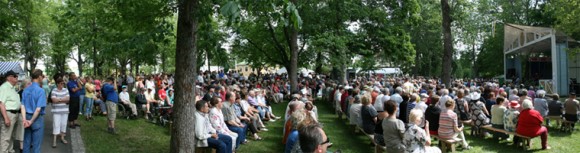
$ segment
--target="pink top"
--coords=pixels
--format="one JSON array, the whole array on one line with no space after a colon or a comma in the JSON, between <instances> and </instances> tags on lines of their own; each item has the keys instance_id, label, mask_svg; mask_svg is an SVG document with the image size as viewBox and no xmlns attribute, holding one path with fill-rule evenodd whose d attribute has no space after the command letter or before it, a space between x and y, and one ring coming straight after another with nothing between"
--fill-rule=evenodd
<instances>
[{"instance_id":1,"label":"pink top","mask_svg":"<svg viewBox=\"0 0 580 153\"><path fill-rule=\"evenodd\" d=\"M101 81L96 79L94 80L95 88L95 89L100 91L101 87Z\"/></svg>"}]
</instances>

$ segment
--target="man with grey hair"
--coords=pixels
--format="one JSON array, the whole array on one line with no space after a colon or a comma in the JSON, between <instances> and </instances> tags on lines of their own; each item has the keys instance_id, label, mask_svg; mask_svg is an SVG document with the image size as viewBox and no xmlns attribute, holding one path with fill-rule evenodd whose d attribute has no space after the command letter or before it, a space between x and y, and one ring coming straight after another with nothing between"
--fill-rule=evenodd
<instances>
[{"instance_id":1,"label":"man with grey hair","mask_svg":"<svg viewBox=\"0 0 580 153\"><path fill-rule=\"evenodd\" d=\"M403 101L403 99L401 95L403 92L403 88L401 87L397 87L396 89L395 87L395 92L390 98L390 100L392 100L396 102L397 106L397 108L399 107L400 103L404 102ZM396 112L398 118L399 115L399 110L398 108Z\"/></svg>"},{"instance_id":2,"label":"man with grey hair","mask_svg":"<svg viewBox=\"0 0 580 153\"><path fill-rule=\"evenodd\" d=\"M322 153L326 153L328 148L332 145L332 144L319 124L312 124L314 125L310 125L300 128L298 134L299 132L299 142L302 152L307 153L315 153L313 152Z\"/></svg>"},{"instance_id":3,"label":"man with grey hair","mask_svg":"<svg viewBox=\"0 0 580 153\"><path fill-rule=\"evenodd\" d=\"M389 91L389 89L387 88L382 88L381 90L381 94L378 96L377 97L376 102L375 100L374 106L378 113L384 111L384 106L383 106L386 101L390 100Z\"/></svg>"},{"instance_id":4,"label":"man with grey hair","mask_svg":"<svg viewBox=\"0 0 580 153\"><path fill-rule=\"evenodd\" d=\"M437 104L440 109L444 110L446 109L445 104L449 98L450 99L452 98L449 95L449 90L447 89L442 89L440 90L441 94L441 97L438 103L439 104Z\"/></svg>"},{"instance_id":5,"label":"man with grey hair","mask_svg":"<svg viewBox=\"0 0 580 153\"><path fill-rule=\"evenodd\" d=\"M537 98L534 99L534 104L533 102L534 108L534 109L538 111L544 118L547 117L548 111L548 103L545 97L546 92L542 90L536 93L537 97Z\"/></svg>"}]
</instances>

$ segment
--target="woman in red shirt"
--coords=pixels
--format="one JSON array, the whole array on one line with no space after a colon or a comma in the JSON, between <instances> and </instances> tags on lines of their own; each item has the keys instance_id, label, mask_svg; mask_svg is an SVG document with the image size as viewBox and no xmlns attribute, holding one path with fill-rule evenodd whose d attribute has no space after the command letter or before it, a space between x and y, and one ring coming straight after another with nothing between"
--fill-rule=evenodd
<instances>
[{"instance_id":1,"label":"woman in red shirt","mask_svg":"<svg viewBox=\"0 0 580 153\"><path fill-rule=\"evenodd\" d=\"M533 105L531 101L527 99L523 101L522 105L523 109L520 113L516 130L516 133L529 137L534 137L541 136L542 149L550 149L551 147L547 145L548 131L546 127L542 126L544 120L539 112L533 109Z\"/></svg>"}]
</instances>

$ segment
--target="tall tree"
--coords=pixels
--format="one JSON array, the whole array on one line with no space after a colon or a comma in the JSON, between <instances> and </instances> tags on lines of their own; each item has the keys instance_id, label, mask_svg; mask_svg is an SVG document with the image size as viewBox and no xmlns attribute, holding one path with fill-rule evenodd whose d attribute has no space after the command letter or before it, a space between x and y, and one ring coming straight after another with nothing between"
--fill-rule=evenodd
<instances>
[{"instance_id":1,"label":"tall tree","mask_svg":"<svg viewBox=\"0 0 580 153\"><path fill-rule=\"evenodd\" d=\"M243 50L234 51L235 54L243 57L250 62L253 62L256 57L266 59L271 63L281 65L287 69L291 87L291 91L298 91L298 78L297 74L298 70L299 56L303 53L306 42L302 39L300 48L298 42L298 35L302 24L302 20L299 13L302 5L298 4L298 0L287 0L283 1L274 1L269 3L265 3L260 1L250 1L240 4L231 0L221 8L221 14L228 18L229 22L235 22L239 21L239 25L233 25L233 30L239 33L236 44L246 46L241 49L255 48L252 50ZM245 10L248 15L242 16L240 10Z\"/></svg>"},{"instance_id":2,"label":"tall tree","mask_svg":"<svg viewBox=\"0 0 580 153\"><path fill-rule=\"evenodd\" d=\"M442 26L444 38L444 53L442 59L443 59L442 76L442 83L446 85L448 87L450 87L452 63L453 55L453 40L451 32L451 25L452 21L451 16L451 10L449 5L448 0L441 0L442 20Z\"/></svg>"},{"instance_id":3,"label":"tall tree","mask_svg":"<svg viewBox=\"0 0 580 153\"><path fill-rule=\"evenodd\" d=\"M176 42L176 63L181 63L176 66L176 85L175 108L175 114L173 118L174 124L171 135L170 152L179 153L188 153L195 152L195 115L194 117L196 97L195 85L197 73L196 67L197 57L197 34L198 18L199 0L179 0L178 5L177 39Z\"/></svg>"}]
</instances>

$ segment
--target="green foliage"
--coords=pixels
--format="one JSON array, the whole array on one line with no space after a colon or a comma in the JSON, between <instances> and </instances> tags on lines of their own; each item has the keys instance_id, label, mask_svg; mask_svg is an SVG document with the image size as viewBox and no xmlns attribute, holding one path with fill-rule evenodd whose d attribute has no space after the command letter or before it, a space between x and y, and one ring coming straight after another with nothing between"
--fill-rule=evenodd
<instances>
[{"instance_id":1,"label":"green foliage","mask_svg":"<svg viewBox=\"0 0 580 153\"><path fill-rule=\"evenodd\" d=\"M545 13L549 13L553 14L556 21L555 27L560 31L564 32L569 36L576 40L580 40L580 5L580 1L576 0L561 0L557 1L552 1L549 3Z\"/></svg>"}]
</instances>

